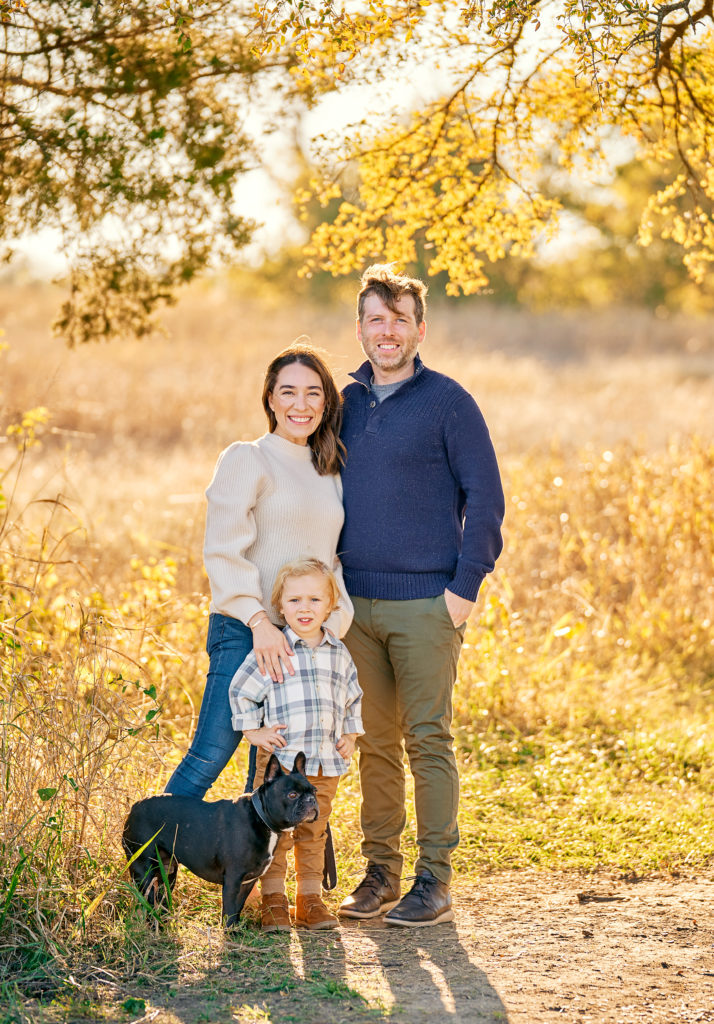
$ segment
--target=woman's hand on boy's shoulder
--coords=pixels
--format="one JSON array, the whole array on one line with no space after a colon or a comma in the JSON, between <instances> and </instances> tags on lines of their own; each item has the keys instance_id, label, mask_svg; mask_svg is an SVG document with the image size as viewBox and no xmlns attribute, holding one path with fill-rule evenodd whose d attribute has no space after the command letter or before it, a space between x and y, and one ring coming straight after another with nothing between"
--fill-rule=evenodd
<instances>
[{"instance_id":1,"label":"woman's hand on boy's shoulder","mask_svg":"<svg viewBox=\"0 0 714 1024\"><path fill-rule=\"evenodd\" d=\"M275 682L282 683L284 679L284 672L294 676L295 669L290 659L294 653L284 633L275 626L266 616L251 627L253 634L253 649L258 669L264 677L269 676Z\"/></svg>"}]
</instances>

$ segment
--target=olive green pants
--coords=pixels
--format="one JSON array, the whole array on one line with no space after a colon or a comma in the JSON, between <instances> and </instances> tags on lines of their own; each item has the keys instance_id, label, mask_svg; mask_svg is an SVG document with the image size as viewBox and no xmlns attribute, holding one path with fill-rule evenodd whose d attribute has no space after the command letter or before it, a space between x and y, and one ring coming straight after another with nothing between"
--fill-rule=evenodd
<instances>
[{"instance_id":1,"label":"olive green pants","mask_svg":"<svg viewBox=\"0 0 714 1024\"><path fill-rule=\"evenodd\" d=\"M401 876L403 859L399 840L406 824L404 748L414 780L418 854L415 870L427 869L442 882L449 883L451 875L450 857L459 840L457 820L459 785L451 732L452 694L465 627L454 628L443 595L433 598L400 601L354 598L355 616L345 642L354 660L363 692L362 713L365 734L358 739L360 780L362 792L361 822L363 834L362 851L367 860L381 865L394 875Z\"/></svg>"}]
</instances>

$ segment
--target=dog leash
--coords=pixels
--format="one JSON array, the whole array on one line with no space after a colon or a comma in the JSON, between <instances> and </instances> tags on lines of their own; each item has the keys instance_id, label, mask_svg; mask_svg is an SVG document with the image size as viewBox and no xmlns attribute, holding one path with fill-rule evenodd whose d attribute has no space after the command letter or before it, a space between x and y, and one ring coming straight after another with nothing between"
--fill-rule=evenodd
<instances>
[{"instance_id":1,"label":"dog leash","mask_svg":"<svg viewBox=\"0 0 714 1024\"><path fill-rule=\"evenodd\" d=\"M337 873L335 855L333 840L329 820L326 824L326 835L324 855L323 876L322 887L328 891L334 889L337 883Z\"/></svg>"}]
</instances>

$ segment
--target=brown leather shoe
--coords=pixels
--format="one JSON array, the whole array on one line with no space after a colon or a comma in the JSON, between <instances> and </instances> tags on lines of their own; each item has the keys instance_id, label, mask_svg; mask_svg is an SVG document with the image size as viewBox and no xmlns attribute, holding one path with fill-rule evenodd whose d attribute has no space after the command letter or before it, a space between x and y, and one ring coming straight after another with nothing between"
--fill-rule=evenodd
<instances>
[{"instance_id":1,"label":"brown leather shoe","mask_svg":"<svg viewBox=\"0 0 714 1024\"><path fill-rule=\"evenodd\" d=\"M381 866L373 863L368 863L364 879L354 891L345 898L338 911L341 916L362 919L367 919L376 917L395 906L399 900L400 892L400 879Z\"/></svg>"},{"instance_id":2,"label":"brown leather shoe","mask_svg":"<svg viewBox=\"0 0 714 1024\"><path fill-rule=\"evenodd\" d=\"M297 894L295 923L297 927L303 927L314 930L336 928L339 923L336 917L332 915L322 900L319 894L309 894L303 895Z\"/></svg>"},{"instance_id":3,"label":"brown leather shoe","mask_svg":"<svg viewBox=\"0 0 714 1024\"><path fill-rule=\"evenodd\" d=\"M396 907L385 916L385 924L406 927L427 927L454 920L449 886L439 880L428 870L424 869L418 873L411 889L403 898Z\"/></svg>"},{"instance_id":4,"label":"brown leather shoe","mask_svg":"<svg viewBox=\"0 0 714 1024\"><path fill-rule=\"evenodd\" d=\"M285 895L280 893L268 893L262 895L261 908L261 930L268 933L273 932L285 932L291 930L291 924L288 901Z\"/></svg>"}]
</instances>

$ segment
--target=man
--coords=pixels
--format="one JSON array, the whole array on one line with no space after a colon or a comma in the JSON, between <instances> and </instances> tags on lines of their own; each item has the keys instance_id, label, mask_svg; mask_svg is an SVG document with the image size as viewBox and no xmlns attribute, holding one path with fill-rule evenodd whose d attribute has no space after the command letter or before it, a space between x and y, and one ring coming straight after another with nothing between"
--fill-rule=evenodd
<instances>
[{"instance_id":1,"label":"man","mask_svg":"<svg viewBox=\"0 0 714 1024\"><path fill-rule=\"evenodd\" d=\"M355 621L344 640L355 662L362 691L364 735L358 741L360 755L362 851L367 860L366 876L340 907L342 917L371 918L388 911L384 920L393 925L423 927L454 919L450 898L451 854L458 843L458 777L451 734L452 692L466 623L485 575L492 570L502 547L500 528L505 507L497 463L485 422L473 398L457 382L424 366L417 351L426 333L424 282L394 273L390 265L374 265L364 272L358 300L357 337L367 358L345 390L342 438L348 452L343 475L345 521L339 547L347 588L355 607ZM415 786L418 855L414 885L400 901L400 836L406 824L404 745Z\"/></svg>"}]
</instances>

